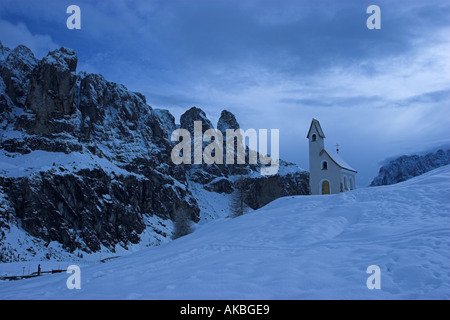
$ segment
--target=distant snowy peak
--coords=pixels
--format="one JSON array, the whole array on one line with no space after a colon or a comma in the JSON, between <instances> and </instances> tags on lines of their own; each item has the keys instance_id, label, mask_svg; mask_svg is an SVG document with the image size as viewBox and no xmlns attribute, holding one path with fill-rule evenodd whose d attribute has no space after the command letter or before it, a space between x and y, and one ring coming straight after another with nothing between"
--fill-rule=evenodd
<instances>
[{"instance_id":1,"label":"distant snowy peak","mask_svg":"<svg viewBox=\"0 0 450 320\"><path fill-rule=\"evenodd\" d=\"M450 149L444 151L441 149L435 152L431 152L423 155L405 155L389 161L389 162L380 168L378 175L370 184L372 186L389 185L404 181L432 170L436 168L450 164Z\"/></svg>"}]
</instances>

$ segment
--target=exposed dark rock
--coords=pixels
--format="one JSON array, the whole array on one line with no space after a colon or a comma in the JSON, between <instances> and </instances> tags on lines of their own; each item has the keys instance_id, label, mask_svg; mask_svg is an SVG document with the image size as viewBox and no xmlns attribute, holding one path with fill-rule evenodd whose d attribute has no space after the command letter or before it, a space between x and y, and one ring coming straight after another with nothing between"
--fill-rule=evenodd
<instances>
[{"instance_id":1,"label":"exposed dark rock","mask_svg":"<svg viewBox=\"0 0 450 320\"><path fill-rule=\"evenodd\" d=\"M253 209L257 209L262 207L274 200L281 197L292 195L305 195L310 194L309 183L309 173L304 171L302 172L298 172L286 174L278 174L270 176L263 176L256 178L245 178L244 176L243 182L245 186L246 193L245 200L246 205Z\"/></svg>"},{"instance_id":2,"label":"exposed dark rock","mask_svg":"<svg viewBox=\"0 0 450 320\"><path fill-rule=\"evenodd\" d=\"M67 119L77 111L74 105L74 98L75 86L77 78L75 72L77 61L77 56L72 49L62 48L51 52L39 62L32 72L30 82L28 88L28 94L26 104L36 115L35 128L28 128L30 133L45 135L51 133L57 133L61 132L61 128L55 128L55 124L58 120Z\"/></svg>"},{"instance_id":3,"label":"exposed dark rock","mask_svg":"<svg viewBox=\"0 0 450 320\"><path fill-rule=\"evenodd\" d=\"M204 133L206 130L214 128L212 124L208 118L206 116L205 112L199 108L195 107L192 107L183 114L181 115L180 120L180 127L189 131L192 137L194 134L194 122L197 121L201 121L202 123L202 132Z\"/></svg>"},{"instance_id":4,"label":"exposed dark rock","mask_svg":"<svg viewBox=\"0 0 450 320\"><path fill-rule=\"evenodd\" d=\"M205 189L209 191L212 191L218 193L224 193L229 194L233 193L234 189L233 184L229 179L225 178L221 177L223 178L218 178L205 185Z\"/></svg>"},{"instance_id":5,"label":"exposed dark rock","mask_svg":"<svg viewBox=\"0 0 450 320\"><path fill-rule=\"evenodd\" d=\"M224 109L221 113L220 117L217 124L217 129L221 131L224 136L226 135L226 131L227 129L231 129L235 130L240 128L240 126L235 117L232 113Z\"/></svg>"}]
</instances>

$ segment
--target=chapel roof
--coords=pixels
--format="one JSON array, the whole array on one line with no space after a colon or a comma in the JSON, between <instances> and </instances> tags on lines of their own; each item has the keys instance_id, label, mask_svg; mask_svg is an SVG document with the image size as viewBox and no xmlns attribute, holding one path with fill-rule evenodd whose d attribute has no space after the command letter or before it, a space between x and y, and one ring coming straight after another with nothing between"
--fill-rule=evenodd
<instances>
[{"instance_id":1,"label":"chapel roof","mask_svg":"<svg viewBox=\"0 0 450 320\"><path fill-rule=\"evenodd\" d=\"M356 173L358 172L350 166L338 153L334 151L330 152L324 149L323 149L321 153L321 155L324 151L330 157L332 161L336 163L340 168L355 172Z\"/></svg>"},{"instance_id":2,"label":"chapel roof","mask_svg":"<svg viewBox=\"0 0 450 320\"><path fill-rule=\"evenodd\" d=\"M309 140L309 137L311 130L313 127L314 126L320 137L325 138L325 136L321 127L319 121L313 118L308 132L307 137Z\"/></svg>"}]
</instances>

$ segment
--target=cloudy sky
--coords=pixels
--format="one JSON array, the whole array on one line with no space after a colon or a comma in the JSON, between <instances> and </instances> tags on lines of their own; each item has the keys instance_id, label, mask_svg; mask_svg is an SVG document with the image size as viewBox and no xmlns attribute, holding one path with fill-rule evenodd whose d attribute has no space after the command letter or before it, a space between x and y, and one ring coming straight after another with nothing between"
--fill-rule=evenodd
<instances>
[{"instance_id":1,"label":"cloudy sky","mask_svg":"<svg viewBox=\"0 0 450 320\"><path fill-rule=\"evenodd\" d=\"M103 74L108 80L124 84L131 90L142 92L152 107L169 109L177 118L191 106L201 107L215 124L223 108L233 112L244 129L280 129L280 157L308 169L308 146L306 136L312 117L319 120L326 136L326 147L333 150L338 142L342 157L359 171L357 183L361 186L368 185L377 172L383 160L400 154L426 150L450 142L450 5L450 1L408 1L352 0L345 1L192 0L146 1L142 0L84 1L52 1L0 0L0 41L10 48L24 43L41 59L50 50L64 46L74 48L78 54L78 70ZM81 9L81 30L68 30L66 7L76 3ZM381 30L369 30L366 25L368 5L377 4L381 10Z\"/></svg>"}]
</instances>

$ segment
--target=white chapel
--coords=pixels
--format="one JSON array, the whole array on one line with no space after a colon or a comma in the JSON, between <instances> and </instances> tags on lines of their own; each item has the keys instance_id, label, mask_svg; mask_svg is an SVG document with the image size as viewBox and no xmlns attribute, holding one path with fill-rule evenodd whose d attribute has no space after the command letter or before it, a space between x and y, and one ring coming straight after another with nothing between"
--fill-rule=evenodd
<instances>
[{"instance_id":1,"label":"white chapel","mask_svg":"<svg viewBox=\"0 0 450 320\"><path fill-rule=\"evenodd\" d=\"M334 194L355 189L356 185L355 176L357 171L354 169L341 158L339 154L339 150L333 151L325 150L324 143L325 136L318 120L312 118L312 121L307 136L309 140L309 158L310 180L311 195L330 194Z\"/></svg>"}]
</instances>

